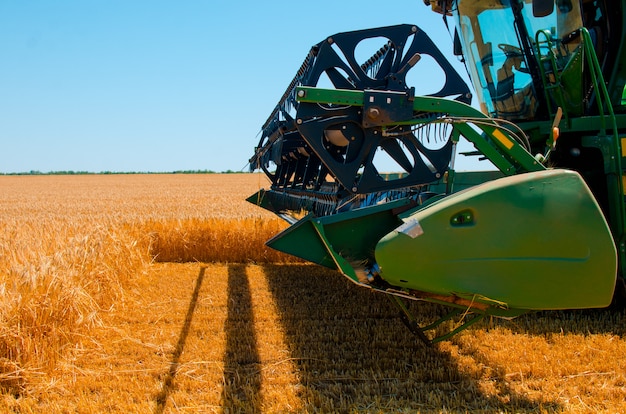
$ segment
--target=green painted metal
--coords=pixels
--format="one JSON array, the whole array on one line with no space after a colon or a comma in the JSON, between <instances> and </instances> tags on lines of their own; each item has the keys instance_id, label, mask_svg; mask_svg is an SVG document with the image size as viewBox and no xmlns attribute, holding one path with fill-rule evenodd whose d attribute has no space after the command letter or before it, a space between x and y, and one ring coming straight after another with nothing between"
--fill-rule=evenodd
<instances>
[{"instance_id":1,"label":"green painted metal","mask_svg":"<svg viewBox=\"0 0 626 414\"><path fill-rule=\"evenodd\" d=\"M603 140L608 143L606 150L605 165L606 180L610 207L607 215L611 224L613 236L619 246L621 270L622 277L626 277L626 209L623 180L624 173L622 163L623 153L617 119L614 112L611 94L609 92L603 74L601 66L596 55L593 51L594 47L590 32L585 28L581 28L581 35L586 52L587 67L591 73L591 77L597 95L596 100L600 117L601 127L597 134L597 140Z\"/></svg>"},{"instance_id":2,"label":"green painted metal","mask_svg":"<svg viewBox=\"0 0 626 414\"><path fill-rule=\"evenodd\" d=\"M403 199L398 201L323 217L308 215L267 242L267 245L275 249L304 259L320 265L339 270L354 281L359 281L355 270L372 260L375 246L378 240L402 223L397 216L398 210L406 209L411 205L409 200Z\"/></svg>"},{"instance_id":3,"label":"green painted metal","mask_svg":"<svg viewBox=\"0 0 626 414\"><path fill-rule=\"evenodd\" d=\"M501 171L508 175L523 172L546 169L534 156L521 146L511 130L507 129L475 108L462 102L424 96L416 96L413 100L413 111L416 113L453 114L436 121L451 124L456 131L453 136L461 135L469 141ZM326 89L309 87L297 87L296 92L299 102L326 104L364 106L364 92L355 90ZM403 125L418 125L434 122L430 118L412 118L402 122L394 122L388 126Z\"/></svg>"},{"instance_id":4,"label":"green painted metal","mask_svg":"<svg viewBox=\"0 0 626 414\"><path fill-rule=\"evenodd\" d=\"M387 294L400 309L407 327L422 337L448 319L462 315L465 323L447 333L427 342L443 340L487 316L512 317L534 310L606 307L611 301L617 277L626 276L626 213L624 187L626 151L621 147L626 135L626 48L616 40L626 35L626 1L616 2L608 20L604 1L601 16L611 29L612 47L596 54L595 45L585 26L568 33L569 41L549 29L530 33L525 68L534 67L533 80L541 110L531 116L502 120L489 118L475 108L457 101L390 91L377 91L401 94L403 104L412 102L413 116L402 114L371 124L358 118L364 111L359 108L349 120L365 130L375 129L378 138L393 137L397 126L420 128L436 122L451 125L451 141L457 143L462 136L475 145L476 153L490 160L499 171L463 173L449 169L439 181L428 185L428 190L439 194L425 201L415 197L321 217L308 215L268 242L268 246L338 271L356 283ZM297 102L367 108L365 91L295 87ZM451 313L421 328L403 299L416 299L452 307ZM280 215L292 207L281 199L292 189L260 191L247 200ZM290 125L301 131L314 116L303 110ZM307 204L308 196L293 191L292 197ZM561 133L557 142L553 128L557 125ZM536 154L551 155L547 162ZM341 182L349 194L351 185ZM557 50L567 44L567 53ZM481 66L489 60L478 59ZM441 2L445 11L449 2ZM346 82L337 87L351 87ZM464 319L468 312L475 317ZM555 169L545 170L550 163Z\"/></svg>"},{"instance_id":5,"label":"green painted metal","mask_svg":"<svg viewBox=\"0 0 626 414\"><path fill-rule=\"evenodd\" d=\"M504 175L499 171L486 170L488 171L458 171L454 172L451 192L447 190L450 188L449 182L452 178L445 177L439 181L429 185L429 190L438 193L444 193L448 194L454 192L458 192L495 179L502 178Z\"/></svg>"},{"instance_id":6,"label":"green painted metal","mask_svg":"<svg viewBox=\"0 0 626 414\"><path fill-rule=\"evenodd\" d=\"M626 86L626 46L624 40L626 37L626 2L622 0L612 3L611 16L614 23L612 26L614 39L618 39L623 40L617 42L617 49L615 52L615 60L612 66L607 68L608 75L607 89L611 95L611 101L617 108L618 112L626 112L626 102L621 100L622 92Z\"/></svg>"},{"instance_id":7,"label":"green painted metal","mask_svg":"<svg viewBox=\"0 0 626 414\"><path fill-rule=\"evenodd\" d=\"M466 317L451 331L431 339L426 336L426 332L435 329L443 323L461 315L461 314L468 309L454 308L447 314L439 318L432 323L426 326L420 326L416 318L410 311L404 302L399 296L389 295L390 300L401 310L401 318L410 331L415 334L424 342L429 345L449 339L454 335L480 321L487 315L484 313L474 313Z\"/></svg>"},{"instance_id":8,"label":"green painted metal","mask_svg":"<svg viewBox=\"0 0 626 414\"><path fill-rule=\"evenodd\" d=\"M271 239L267 241L267 245L272 248L283 252L329 268L337 270L338 268L323 239L321 239L312 221L315 217L308 215Z\"/></svg>"},{"instance_id":9,"label":"green painted metal","mask_svg":"<svg viewBox=\"0 0 626 414\"><path fill-rule=\"evenodd\" d=\"M363 91L353 90L329 89L318 88L301 86L296 88L297 99L299 102L314 103L325 103L339 105L348 105L363 106Z\"/></svg>"},{"instance_id":10,"label":"green painted metal","mask_svg":"<svg viewBox=\"0 0 626 414\"><path fill-rule=\"evenodd\" d=\"M604 307L610 303L615 283L617 260L611 233L598 205L581 177L576 172L564 170L549 170L502 178L452 195L423 209L408 213L402 217L405 224L382 238L376 247L375 255L383 279L392 285L442 295L452 295L487 304L502 303L505 307L517 309L558 309ZM412 233L406 230L417 226L422 230Z\"/></svg>"},{"instance_id":11,"label":"green painted metal","mask_svg":"<svg viewBox=\"0 0 626 414\"><path fill-rule=\"evenodd\" d=\"M580 116L583 112L583 60L584 48L578 47L567 58L567 62L562 62L563 58L556 55L557 48L552 38L550 30L540 30L536 33L534 46L544 91L550 117L553 118L559 107L563 109L565 119L568 119L570 114L574 116Z\"/></svg>"},{"instance_id":12,"label":"green painted metal","mask_svg":"<svg viewBox=\"0 0 626 414\"><path fill-rule=\"evenodd\" d=\"M574 133L586 134L591 133L596 134L602 128L602 117L595 115L588 115L590 116L571 117L566 121L562 121L559 126L561 134ZM521 122L517 124L529 137L531 142L538 141L545 142L546 137L552 128L552 122L540 121L531 121L529 122ZM626 127L626 114L615 114L615 122L618 130L624 130Z\"/></svg>"},{"instance_id":13,"label":"green painted metal","mask_svg":"<svg viewBox=\"0 0 626 414\"><path fill-rule=\"evenodd\" d=\"M247 198L246 201L257 206L273 212L275 212L272 206L267 197L265 197L266 191L262 189Z\"/></svg>"},{"instance_id":14,"label":"green painted metal","mask_svg":"<svg viewBox=\"0 0 626 414\"><path fill-rule=\"evenodd\" d=\"M591 193L578 174L559 170L546 174L519 174L526 172L537 172L546 170L512 135L512 131L505 129L473 108L462 103L427 97L415 97L413 111L455 114L444 119L460 134L470 141L506 175L515 177L510 180L498 180L466 192L461 196L449 196L416 213L432 220L439 217L438 211L444 206L459 207L456 203L472 195L472 208L458 210L443 229L432 231L432 235L418 237L406 246L396 240L405 240L406 235L394 233L383 238L377 248L376 261L385 261L382 277L393 286L446 295L455 295L490 304L505 303L508 308L537 309L551 309L601 307L610 303L616 272L615 246L603 215ZM384 222L364 208L367 218L351 218L353 212L322 218L307 218L268 243L272 247L340 271L351 279L359 281L353 263L373 261L371 254L377 239L384 236L397 219L390 213ZM363 105L363 92L301 87L297 89L298 100L326 104ZM583 275L598 272L606 275L601 283L593 282L589 289L559 286L569 278L579 284L591 281ZM455 250L454 255L446 248L449 232L466 235L467 239L459 239L472 247ZM549 278L543 295L533 295L532 290L540 286L545 274L568 273L567 277ZM536 178L553 180L548 187L557 191L528 191ZM484 283L476 273L468 279L462 278L462 269L469 265L485 273ZM423 248L428 258L437 257L436 252L443 256L436 262L416 260L414 255ZM517 198L518 207L509 212L501 208L508 197ZM594 255L588 258L580 251L593 246ZM613 138L608 140L607 151L615 153ZM403 123L418 125L424 120L412 119ZM603 130L606 124L605 119L594 119ZM616 182L614 194L622 194ZM616 118L610 114L612 125L616 125ZM423 274L439 275L430 279ZM447 192L451 189L450 183L445 183ZM496 254L499 247L505 247L504 251ZM379 228L370 232L372 225Z\"/></svg>"}]
</instances>

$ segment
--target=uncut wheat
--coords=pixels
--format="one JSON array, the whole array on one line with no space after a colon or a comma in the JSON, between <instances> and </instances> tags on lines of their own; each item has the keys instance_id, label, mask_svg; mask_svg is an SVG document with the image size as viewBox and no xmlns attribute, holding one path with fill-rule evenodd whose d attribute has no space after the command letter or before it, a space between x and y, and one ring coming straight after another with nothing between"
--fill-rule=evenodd
<instances>
[{"instance_id":1,"label":"uncut wheat","mask_svg":"<svg viewBox=\"0 0 626 414\"><path fill-rule=\"evenodd\" d=\"M262 243L279 230L283 223L242 200L258 189L259 179L246 175L203 176L167 175L114 175L110 176L0 176L0 187L3 197L0 201L0 379L0 386L19 393L30 383L52 372L59 357L93 326L99 322L99 314L114 306L123 306L125 291L150 261L281 261L281 257Z\"/></svg>"}]
</instances>

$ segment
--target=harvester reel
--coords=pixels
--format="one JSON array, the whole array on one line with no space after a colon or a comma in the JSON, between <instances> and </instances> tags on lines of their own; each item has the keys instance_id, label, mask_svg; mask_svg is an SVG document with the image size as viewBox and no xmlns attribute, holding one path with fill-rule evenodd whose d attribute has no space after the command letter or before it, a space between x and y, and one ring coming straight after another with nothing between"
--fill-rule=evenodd
<instances>
[{"instance_id":1,"label":"harvester reel","mask_svg":"<svg viewBox=\"0 0 626 414\"><path fill-rule=\"evenodd\" d=\"M392 185L403 187L431 182L439 179L448 167L454 146L448 135L443 137L443 145L439 144L439 148L431 149L421 142L408 127L396 127L393 136L384 136L380 128L363 128L360 122L361 107L328 108L315 104L301 103L298 112L298 120L302 121L297 130L305 137L315 137L319 139L307 139L308 144L330 169L334 177L347 189L353 193L361 194L390 189ZM404 171L404 177L395 179L393 184L383 179L376 166L374 158L381 149ZM437 128L444 128L441 124Z\"/></svg>"},{"instance_id":2,"label":"harvester reel","mask_svg":"<svg viewBox=\"0 0 626 414\"><path fill-rule=\"evenodd\" d=\"M399 25L337 34L313 46L299 70L263 127L261 140L250 162L252 169L262 168L272 182L272 189L288 197L290 192L301 198L301 191L307 191L307 197L329 197L328 192L319 193L328 181L338 184L331 191L338 199L351 194L365 194L378 191L386 191L425 184L439 179L448 167L453 153L453 146L444 124L414 133L410 127L397 125L387 130L387 126L419 116L434 120L441 114L415 114L413 110L414 89L407 85L406 76L419 62L421 55L429 55L445 74L445 82L439 91L435 91L428 96L457 99L469 104L471 97L467 86L426 34L414 25ZM346 104L325 104L300 102L296 89L301 86L343 90L365 91L366 99L362 105ZM403 173L390 178L382 176L378 160L386 157L395 165L391 167ZM367 60L359 58L356 53L373 43L380 46ZM272 172L271 163L277 168Z\"/></svg>"},{"instance_id":3,"label":"harvester reel","mask_svg":"<svg viewBox=\"0 0 626 414\"><path fill-rule=\"evenodd\" d=\"M307 75L302 81L301 86L317 86L324 73L336 89L407 91L410 87L406 83L406 76L422 55L429 55L437 62L446 75L446 80L440 91L435 91L428 96L445 97L455 96L469 103L469 89L426 34L415 25L398 25L336 34L319 43L311 49L315 57ZM356 51L360 44L369 39L386 39L382 46L368 59L362 63L357 62Z\"/></svg>"},{"instance_id":4,"label":"harvester reel","mask_svg":"<svg viewBox=\"0 0 626 414\"><path fill-rule=\"evenodd\" d=\"M307 78L303 80L302 86L319 86L325 75L335 89L372 91L364 107L348 106L342 107L303 103L299 103L296 116L299 131L316 154L330 170L332 174L349 192L361 194L383 190L427 183L438 179L448 167L453 148L448 136L442 137L444 145L439 144L437 148L429 148L424 144L432 138L427 136L421 143L408 127L396 127L392 136L386 136L378 126L413 117L412 100L414 92L407 84L406 76L424 54L432 56L446 73L446 82L441 90L431 96L464 96L465 84L457 78L456 72L447 68L447 62L425 34L417 26L402 25L353 32L341 33L328 38L314 47L316 57ZM404 173L402 178L398 178L392 183L381 177L373 158L381 149ZM357 61L356 52L361 43L370 39L386 39L381 48L363 63ZM399 92L404 94L403 105L385 106L385 99L397 98L394 93L385 96L385 92Z\"/></svg>"}]
</instances>

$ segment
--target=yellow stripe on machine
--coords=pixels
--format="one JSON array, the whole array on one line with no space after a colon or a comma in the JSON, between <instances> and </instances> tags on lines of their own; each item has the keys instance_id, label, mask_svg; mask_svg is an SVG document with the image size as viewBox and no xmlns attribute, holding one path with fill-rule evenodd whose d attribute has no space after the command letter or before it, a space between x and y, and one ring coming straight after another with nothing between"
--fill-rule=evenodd
<instances>
[{"instance_id":1,"label":"yellow stripe on machine","mask_svg":"<svg viewBox=\"0 0 626 414\"><path fill-rule=\"evenodd\" d=\"M493 136L503 145L508 149L510 150L513 146L513 141L512 141L504 135L501 131L496 129L493 133Z\"/></svg>"}]
</instances>

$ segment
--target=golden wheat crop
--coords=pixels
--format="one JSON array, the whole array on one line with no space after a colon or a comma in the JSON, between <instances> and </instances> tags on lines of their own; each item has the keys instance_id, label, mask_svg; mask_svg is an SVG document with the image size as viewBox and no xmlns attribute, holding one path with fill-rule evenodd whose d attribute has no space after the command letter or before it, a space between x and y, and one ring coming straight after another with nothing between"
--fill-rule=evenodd
<instances>
[{"instance_id":1,"label":"golden wheat crop","mask_svg":"<svg viewBox=\"0 0 626 414\"><path fill-rule=\"evenodd\" d=\"M626 317L624 311L545 312L523 316L512 321L489 320L429 349L405 329L387 298L352 284L334 271L298 262L265 248L264 242L286 226L281 220L243 200L268 182L259 174L211 175L0 176L0 399L0 412L470 412L626 412ZM421 321L445 312L443 308L428 304L414 309Z\"/></svg>"},{"instance_id":2,"label":"golden wheat crop","mask_svg":"<svg viewBox=\"0 0 626 414\"><path fill-rule=\"evenodd\" d=\"M263 246L264 241L284 227L279 219L244 201L266 181L259 175L234 174L230 175L196 175L10 176L0 177L0 303L0 383L11 388L23 388L27 380L52 370L59 356L80 335L99 322L99 312L120 304L124 299L124 292L150 261L280 261L285 258Z\"/></svg>"}]
</instances>

